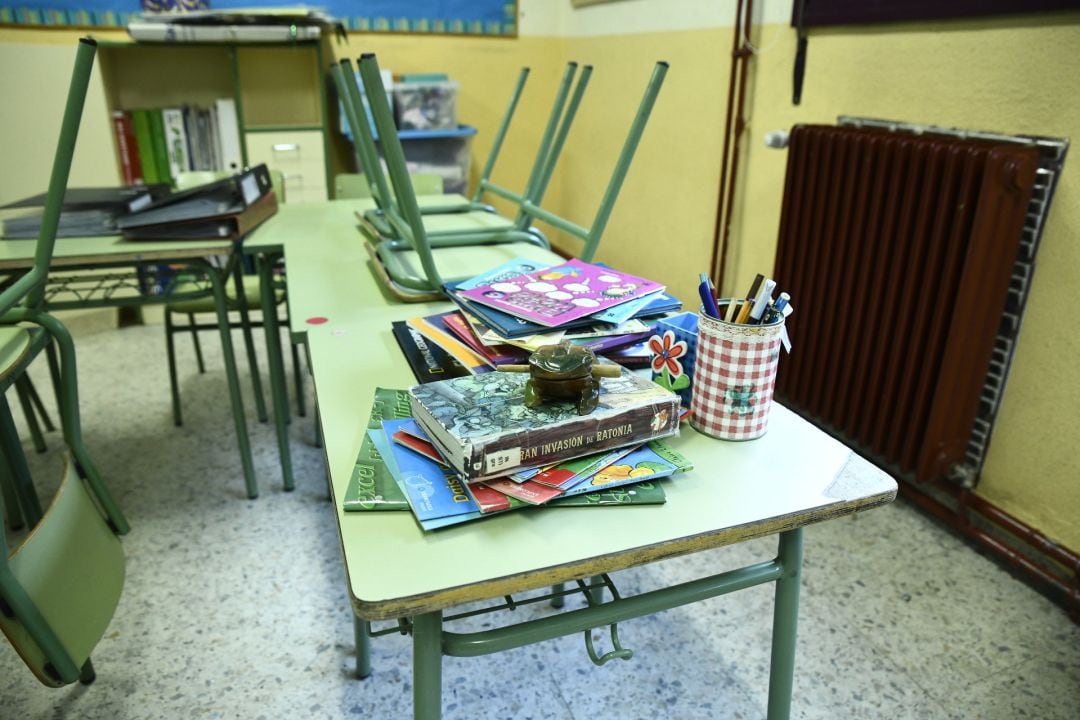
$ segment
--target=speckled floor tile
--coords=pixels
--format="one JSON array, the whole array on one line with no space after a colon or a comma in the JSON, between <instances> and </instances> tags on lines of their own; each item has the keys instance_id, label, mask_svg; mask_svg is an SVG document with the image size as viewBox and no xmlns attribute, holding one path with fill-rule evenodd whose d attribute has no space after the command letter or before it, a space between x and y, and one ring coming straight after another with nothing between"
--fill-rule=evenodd
<instances>
[{"instance_id":1,"label":"speckled floor tile","mask_svg":"<svg viewBox=\"0 0 1080 720\"><path fill-rule=\"evenodd\" d=\"M134 527L123 540L128 574L120 607L94 657L99 679L93 686L54 690L40 686L11 650L0 642L0 719L153 719L409 718L412 704L411 640L396 633L372 639L372 678L355 680L352 620L320 450L311 446L312 421L294 417L290 432L297 490L282 492L273 423L257 423L245 363L241 372L260 498L246 500L217 338L203 334L208 373L198 375L188 338L178 337L185 426L172 427L162 329L150 325L117 331L99 328L77 335L83 426L89 450ZM808 528L793 713L796 718L1071 718L1078 690L1080 632L1055 607L907 505L900 504ZM635 656L596 667L588 660L580 634L481 658L446 658L443 667L444 718L460 719L759 718L765 715L773 587L764 586L619 624L620 640ZM767 538L616 573L612 578L625 596L773 558L777 540ZM59 476L59 433L50 433L48 454L28 453L41 496L51 493ZM499 616L478 616L450 625L449 630L468 631L547 614L546 603L536 603ZM48 407L54 408L44 364L31 372ZM603 629L593 632L598 650L611 648Z\"/></svg>"}]
</instances>

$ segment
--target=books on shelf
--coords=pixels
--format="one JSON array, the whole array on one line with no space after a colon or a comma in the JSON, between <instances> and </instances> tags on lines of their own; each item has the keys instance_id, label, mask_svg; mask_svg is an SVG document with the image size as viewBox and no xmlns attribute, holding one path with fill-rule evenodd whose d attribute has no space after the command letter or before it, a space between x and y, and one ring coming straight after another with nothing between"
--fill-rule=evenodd
<instances>
[{"instance_id":1,"label":"books on shelf","mask_svg":"<svg viewBox=\"0 0 1080 720\"><path fill-rule=\"evenodd\" d=\"M260 7L213 10L188 10L182 13L160 12L147 12L136 16L129 21L126 29L133 39L143 42L260 42L275 42L288 43L318 40L324 30L333 30L342 38L345 33L343 25L320 9L297 6L281 7Z\"/></svg>"},{"instance_id":2,"label":"books on shelf","mask_svg":"<svg viewBox=\"0 0 1080 720\"><path fill-rule=\"evenodd\" d=\"M191 171L239 172L243 167L239 125L234 98L220 98L210 108L189 105L161 108L140 108L113 111L112 118L114 141L122 176L126 184L174 183L180 174Z\"/></svg>"},{"instance_id":3,"label":"books on shelf","mask_svg":"<svg viewBox=\"0 0 1080 720\"><path fill-rule=\"evenodd\" d=\"M579 416L574 402L551 402L531 410L523 405L527 375L514 373L493 373L457 378L416 386L409 390L413 417L454 469L469 481L499 477L524 467L541 466L605 450L639 444L678 433L679 396L646 379L625 371L618 378L602 378L598 408L591 413Z\"/></svg>"}]
</instances>

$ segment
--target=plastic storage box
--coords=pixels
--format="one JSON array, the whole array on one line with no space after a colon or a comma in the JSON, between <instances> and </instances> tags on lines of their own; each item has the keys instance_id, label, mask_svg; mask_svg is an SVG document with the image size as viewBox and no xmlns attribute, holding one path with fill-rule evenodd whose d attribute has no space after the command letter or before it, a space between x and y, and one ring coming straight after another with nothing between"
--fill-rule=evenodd
<instances>
[{"instance_id":1,"label":"plastic storage box","mask_svg":"<svg viewBox=\"0 0 1080 720\"><path fill-rule=\"evenodd\" d=\"M470 126L459 126L452 129L440 130L402 130L399 134L410 174L437 174L443 178L444 192L464 194L467 189L471 155L470 150L470 140L477 132L475 128Z\"/></svg>"},{"instance_id":2,"label":"plastic storage box","mask_svg":"<svg viewBox=\"0 0 1080 720\"><path fill-rule=\"evenodd\" d=\"M456 105L458 83L450 80L414 80L394 83L393 94L397 126L399 130L417 130L454 129L458 127Z\"/></svg>"}]
</instances>

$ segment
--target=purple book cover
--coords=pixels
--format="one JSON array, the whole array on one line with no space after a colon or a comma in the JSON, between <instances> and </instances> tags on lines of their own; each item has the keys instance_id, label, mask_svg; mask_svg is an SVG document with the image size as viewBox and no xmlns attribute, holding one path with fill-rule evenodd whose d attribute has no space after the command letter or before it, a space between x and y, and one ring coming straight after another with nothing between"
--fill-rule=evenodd
<instances>
[{"instance_id":1,"label":"purple book cover","mask_svg":"<svg viewBox=\"0 0 1080 720\"><path fill-rule=\"evenodd\" d=\"M465 290L460 293L466 299L492 307L547 327L557 327L565 323L603 311L633 299L664 289L662 285L653 281L575 260L571 260L561 265Z\"/></svg>"}]
</instances>

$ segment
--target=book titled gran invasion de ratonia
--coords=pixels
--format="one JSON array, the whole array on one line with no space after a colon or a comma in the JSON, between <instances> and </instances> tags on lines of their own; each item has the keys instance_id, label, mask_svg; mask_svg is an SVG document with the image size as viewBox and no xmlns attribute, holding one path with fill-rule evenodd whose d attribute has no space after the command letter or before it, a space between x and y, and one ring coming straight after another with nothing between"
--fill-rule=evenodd
<instances>
[{"instance_id":1,"label":"book titled gran invasion de ratonia","mask_svg":"<svg viewBox=\"0 0 1080 720\"><path fill-rule=\"evenodd\" d=\"M588 415L578 415L575 402L551 402L530 410L524 406L524 390L528 377L520 373L495 373L455 378L417 386L409 390L413 416L451 466L470 482L503 476L522 468L537 467L613 448L640 444L679 432L679 396L653 382L624 370L620 377L602 379L598 408Z\"/></svg>"}]
</instances>

